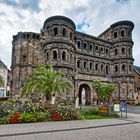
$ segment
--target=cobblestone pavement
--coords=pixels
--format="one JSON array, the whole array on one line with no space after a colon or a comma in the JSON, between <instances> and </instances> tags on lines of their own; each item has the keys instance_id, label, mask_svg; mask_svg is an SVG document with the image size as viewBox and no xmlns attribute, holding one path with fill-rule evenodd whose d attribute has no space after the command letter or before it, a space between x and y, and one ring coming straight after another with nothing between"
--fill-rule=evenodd
<instances>
[{"instance_id":1,"label":"cobblestone pavement","mask_svg":"<svg viewBox=\"0 0 140 140\"><path fill-rule=\"evenodd\" d=\"M45 122L41 123L23 124L4 125L0 125L0 140L139 140L140 138L140 115L138 114L128 114L128 119L122 118L124 119L111 119L91 120L70 121L60 122Z\"/></svg>"}]
</instances>

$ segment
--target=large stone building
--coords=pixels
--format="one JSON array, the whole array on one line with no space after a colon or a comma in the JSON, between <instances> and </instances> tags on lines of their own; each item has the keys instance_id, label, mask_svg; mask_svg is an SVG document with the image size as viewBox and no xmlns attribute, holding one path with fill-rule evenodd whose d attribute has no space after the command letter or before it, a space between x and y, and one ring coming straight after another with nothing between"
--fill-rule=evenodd
<instances>
[{"instance_id":1,"label":"large stone building","mask_svg":"<svg viewBox=\"0 0 140 140\"><path fill-rule=\"evenodd\" d=\"M135 25L130 21L120 21L111 25L110 27L97 37L80 32L76 31L76 27L74 22L70 19L66 17L62 16L54 16L49 18L45 21L40 33L26 32L18 32L18 34L13 36L12 63L11 67L12 75L12 96L19 94L19 90L23 85L26 79L27 75L31 73L36 66L43 64L48 65L49 63L53 64L54 69L58 70L62 72L69 77L69 78L73 83L73 89L66 94L67 96L74 97L78 95L81 103L81 92L84 87L86 91L86 104L97 103L98 101L98 97L94 91L92 87L92 81L97 79L103 82L114 83L116 86L116 90L113 95L112 100L132 100L134 91L134 78L132 70L133 62L134 60L132 54L133 43L132 38L132 31Z\"/></svg>"}]
</instances>

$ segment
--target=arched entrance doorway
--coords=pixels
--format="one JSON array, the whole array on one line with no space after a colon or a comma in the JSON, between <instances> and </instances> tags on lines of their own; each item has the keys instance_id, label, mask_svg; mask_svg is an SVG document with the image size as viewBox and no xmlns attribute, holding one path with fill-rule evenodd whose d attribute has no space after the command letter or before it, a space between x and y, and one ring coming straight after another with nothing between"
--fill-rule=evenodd
<instances>
[{"instance_id":1,"label":"arched entrance doorway","mask_svg":"<svg viewBox=\"0 0 140 140\"><path fill-rule=\"evenodd\" d=\"M82 104L82 91L84 87L85 90L85 105L90 105L91 103L91 94L90 87L86 84L82 84L81 86L80 84L79 91L79 95L78 93L79 99L79 104Z\"/></svg>"}]
</instances>

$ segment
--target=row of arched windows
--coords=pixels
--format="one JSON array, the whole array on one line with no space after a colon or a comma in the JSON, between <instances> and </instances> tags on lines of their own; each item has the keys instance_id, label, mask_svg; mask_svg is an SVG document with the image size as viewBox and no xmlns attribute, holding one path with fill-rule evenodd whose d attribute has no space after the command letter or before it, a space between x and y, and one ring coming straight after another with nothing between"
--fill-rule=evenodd
<instances>
[{"instance_id":1,"label":"row of arched windows","mask_svg":"<svg viewBox=\"0 0 140 140\"><path fill-rule=\"evenodd\" d=\"M72 63L73 57L72 53L71 53L68 55L66 51L61 51L61 55L60 53L61 57L60 55L61 59L61 60L66 61L68 60L66 59L69 59L70 63L71 61ZM55 60L59 59L58 56L58 51L54 50L52 52L52 59ZM49 58L50 56L49 52L46 52L46 59L48 60L51 58ZM67 58L68 56L69 58Z\"/></svg>"},{"instance_id":2,"label":"row of arched windows","mask_svg":"<svg viewBox=\"0 0 140 140\"><path fill-rule=\"evenodd\" d=\"M82 70L87 69L89 69L91 71L97 71L103 73L105 72L108 76L109 70L109 66L104 64L99 64L98 62L92 63L94 62L89 62L89 63L86 61L77 60L77 68L80 69L84 69Z\"/></svg>"},{"instance_id":3,"label":"row of arched windows","mask_svg":"<svg viewBox=\"0 0 140 140\"><path fill-rule=\"evenodd\" d=\"M122 47L121 50L121 54L124 55L127 53L126 47ZM115 56L119 54L119 51L118 53L119 49L120 48L115 48L114 53ZM128 54L131 55L131 48L128 48Z\"/></svg>"},{"instance_id":4,"label":"row of arched windows","mask_svg":"<svg viewBox=\"0 0 140 140\"><path fill-rule=\"evenodd\" d=\"M102 54L109 55L109 48L104 48L106 47L96 45L93 43L83 42L79 40L78 42L77 40L77 48L80 49L85 50L89 52Z\"/></svg>"},{"instance_id":5,"label":"row of arched windows","mask_svg":"<svg viewBox=\"0 0 140 140\"><path fill-rule=\"evenodd\" d=\"M124 64L123 63L120 67L121 68L120 71L122 72L126 72L127 70L127 66ZM115 65L114 70L115 73L119 73L119 67L118 65ZM131 73L132 69L132 66L130 64L128 69Z\"/></svg>"},{"instance_id":6,"label":"row of arched windows","mask_svg":"<svg viewBox=\"0 0 140 140\"><path fill-rule=\"evenodd\" d=\"M113 37L115 39L119 37L117 36L124 37L130 37L130 31L129 30L127 31L123 29L124 30L119 31L121 32L119 33L116 31L114 32Z\"/></svg>"},{"instance_id":7,"label":"row of arched windows","mask_svg":"<svg viewBox=\"0 0 140 140\"><path fill-rule=\"evenodd\" d=\"M73 36L72 31L70 31L65 27L59 28L59 26L56 26L52 28L51 27L47 27L47 31L49 36L56 36L60 35L64 37L65 38L70 38L68 39L73 40Z\"/></svg>"}]
</instances>

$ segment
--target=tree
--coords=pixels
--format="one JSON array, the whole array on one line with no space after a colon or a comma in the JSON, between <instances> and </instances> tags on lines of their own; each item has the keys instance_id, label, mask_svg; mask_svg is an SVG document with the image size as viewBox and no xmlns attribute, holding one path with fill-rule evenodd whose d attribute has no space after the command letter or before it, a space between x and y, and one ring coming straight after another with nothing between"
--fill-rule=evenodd
<instances>
[{"instance_id":1,"label":"tree","mask_svg":"<svg viewBox=\"0 0 140 140\"><path fill-rule=\"evenodd\" d=\"M41 66L35 69L35 71L31 74L29 76L27 79L27 80L21 91L21 95L23 96L27 96L33 93L35 93L42 94L46 96L46 101L49 100L50 100L52 94L57 93L55 92L62 94L60 93L64 93L71 88L72 88L72 82L66 78L63 74L57 71L53 70L52 66L50 64L47 69L45 66Z\"/></svg>"},{"instance_id":2,"label":"tree","mask_svg":"<svg viewBox=\"0 0 140 140\"><path fill-rule=\"evenodd\" d=\"M99 81L95 80L94 82L93 80L93 87L97 93L100 100L101 99L103 101L103 105L106 106L108 103L109 98L110 100L111 95L114 91L115 89L115 85L111 84L107 84L106 82L106 84L102 83Z\"/></svg>"},{"instance_id":3,"label":"tree","mask_svg":"<svg viewBox=\"0 0 140 140\"><path fill-rule=\"evenodd\" d=\"M1 75L0 77L0 86L4 86L4 81Z\"/></svg>"}]
</instances>

